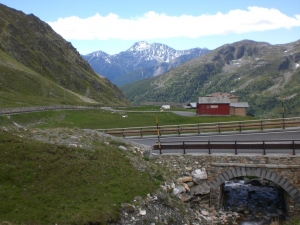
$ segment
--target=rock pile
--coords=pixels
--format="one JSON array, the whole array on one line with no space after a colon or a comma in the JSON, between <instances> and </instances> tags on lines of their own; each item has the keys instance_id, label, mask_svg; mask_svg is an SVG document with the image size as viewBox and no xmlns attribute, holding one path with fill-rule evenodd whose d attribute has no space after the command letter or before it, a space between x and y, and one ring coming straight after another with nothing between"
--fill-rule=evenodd
<instances>
[{"instance_id":1,"label":"rock pile","mask_svg":"<svg viewBox=\"0 0 300 225\"><path fill-rule=\"evenodd\" d=\"M198 196L202 196L210 193L210 188L208 184L207 183L207 174L205 168L201 169L203 170L199 169L194 170L191 174L193 176L187 176L179 178L177 181L179 185L173 189L173 194L175 195L184 202L189 201L194 198L200 199L199 198Z\"/></svg>"},{"instance_id":2,"label":"rock pile","mask_svg":"<svg viewBox=\"0 0 300 225\"><path fill-rule=\"evenodd\" d=\"M185 210L180 204L176 203L169 198L168 194L164 193L159 193L156 195L152 195L148 194L146 198L136 197L132 204L127 203L121 204L121 211L120 215L121 217L117 225L125 224L130 225L139 225L145 224L149 225L164 224L190 224L191 210Z\"/></svg>"},{"instance_id":3,"label":"rock pile","mask_svg":"<svg viewBox=\"0 0 300 225\"><path fill-rule=\"evenodd\" d=\"M214 224L225 224L230 221L232 222L241 217L238 213L226 213L221 211L217 212L213 207L209 207L209 198L210 188L207 181L207 173L205 168L200 169L193 170L190 175L184 176L177 179L177 185L173 190L173 194L183 202L188 202L190 207L194 209L195 217L198 221L205 222L210 222ZM186 168L186 171L191 171L193 168Z\"/></svg>"},{"instance_id":4,"label":"rock pile","mask_svg":"<svg viewBox=\"0 0 300 225\"><path fill-rule=\"evenodd\" d=\"M121 211L121 218L118 225L124 224L129 225L140 225L144 224L151 225L166 224L164 225L179 224L191 225L224 224L234 224L232 225L239 224L235 221L239 220L240 216L238 213L232 212L227 212L227 213L220 211L217 212L214 208L209 208L208 204L199 204L198 202L198 207L190 207L194 205L187 204L183 205L173 202L166 195L159 193L161 194L150 196L152 195L148 194L147 198L143 199L139 197L135 197L134 204L122 204Z\"/></svg>"},{"instance_id":5,"label":"rock pile","mask_svg":"<svg viewBox=\"0 0 300 225\"><path fill-rule=\"evenodd\" d=\"M152 225L161 224L185 224L189 225L214 224L234 224L238 224L239 219L242 219L243 215L235 212L224 212L221 210L217 211L214 207L209 207L210 188L207 179L207 173L205 168L199 168L192 170L194 169L191 167L185 169L185 173L173 182L166 182L161 186L162 192L152 196L148 194L146 200L139 197L135 199L133 204L122 204L120 224L148 224Z\"/></svg>"}]
</instances>

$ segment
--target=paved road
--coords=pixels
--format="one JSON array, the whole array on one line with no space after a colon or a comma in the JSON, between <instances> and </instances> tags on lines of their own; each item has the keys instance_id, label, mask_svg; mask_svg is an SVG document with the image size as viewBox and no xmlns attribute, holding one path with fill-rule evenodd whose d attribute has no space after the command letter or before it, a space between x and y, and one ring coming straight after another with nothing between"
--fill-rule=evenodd
<instances>
[{"instance_id":1,"label":"paved road","mask_svg":"<svg viewBox=\"0 0 300 225\"><path fill-rule=\"evenodd\" d=\"M254 132L240 133L206 134L197 135L189 136L191 135L171 136L166 136L160 137L161 143L168 142L179 141L177 142L188 141L203 141L207 140L214 141L259 141L292 140L300 140L300 130L290 129L292 130L286 130L263 132ZM134 142L146 145L151 146L157 143L158 139L157 137L146 137L142 138L125 138ZM250 150L240 151L238 152L245 153L249 153L262 154L262 150L255 150ZM287 151L292 152L288 150L281 151L283 150L267 150L271 153L277 154L281 153L286 153ZM224 150L215 150L215 153L224 153ZM182 150L174 150L173 153L182 153ZM229 150L228 154L229 153L234 153L234 150ZM207 150L203 150L202 153L207 153ZM300 149L295 152L300 154ZM193 151L189 153L194 153Z\"/></svg>"},{"instance_id":2,"label":"paved road","mask_svg":"<svg viewBox=\"0 0 300 225\"><path fill-rule=\"evenodd\" d=\"M196 116L196 112L182 111L171 111L174 113L181 116Z\"/></svg>"},{"instance_id":3,"label":"paved road","mask_svg":"<svg viewBox=\"0 0 300 225\"><path fill-rule=\"evenodd\" d=\"M149 113L154 112L156 113L161 111L142 111L136 110L134 111L126 110L126 108L124 109L116 109L109 107L101 107L101 109L110 111L123 112L144 112ZM196 116L196 113L195 112L185 111L172 111L166 110L168 111L162 111L165 112L171 112L178 115L183 116Z\"/></svg>"}]
</instances>

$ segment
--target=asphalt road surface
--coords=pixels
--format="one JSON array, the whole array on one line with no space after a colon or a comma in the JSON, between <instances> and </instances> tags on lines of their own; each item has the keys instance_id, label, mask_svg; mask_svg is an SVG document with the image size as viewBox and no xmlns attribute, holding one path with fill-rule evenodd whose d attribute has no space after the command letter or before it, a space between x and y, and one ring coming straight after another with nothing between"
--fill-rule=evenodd
<instances>
[{"instance_id":1,"label":"asphalt road surface","mask_svg":"<svg viewBox=\"0 0 300 225\"><path fill-rule=\"evenodd\" d=\"M295 143L300 143L300 130L290 129L284 130L256 132L232 133L212 134L188 135L164 136L160 137L160 142L163 144L167 142L173 142L194 141L256 141L267 141L290 140L299 140ZM158 140L158 137L146 137L141 138L125 138L127 139L140 144L151 146L157 144ZM238 154L262 154L264 150L260 149L247 149L243 150L238 150ZM269 149L271 150L266 150L268 154L292 154L292 150L275 150ZM212 150L212 154L234 154L234 150L215 149L217 150ZM174 150L176 149L163 152L163 154L182 154L184 150ZM187 153L194 154L200 153L207 154L208 150L188 150ZM296 149L296 155L300 154L300 149ZM160 151L153 151L153 154L158 154Z\"/></svg>"}]
</instances>

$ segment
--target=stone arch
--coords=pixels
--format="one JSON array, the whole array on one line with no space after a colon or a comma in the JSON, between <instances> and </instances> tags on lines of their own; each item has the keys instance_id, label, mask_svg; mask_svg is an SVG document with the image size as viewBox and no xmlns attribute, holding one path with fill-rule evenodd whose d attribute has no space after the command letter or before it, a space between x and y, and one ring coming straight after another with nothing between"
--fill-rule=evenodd
<instances>
[{"instance_id":1,"label":"stone arch","mask_svg":"<svg viewBox=\"0 0 300 225\"><path fill-rule=\"evenodd\" d=\"M294 201L296 206L300 207L300 195L299 191L295 188L293 184L288 181L287 179L280 175L274 172L264 169L260 168L242 167L233 167L235 168L231 168L224 172L220 174L211 181L209 185L212 190L216 190L221 184L233 178L239 177L250 176L260 177L267 180L271 181L283 188L293 200Z\"/></svg>"}]
</instances>

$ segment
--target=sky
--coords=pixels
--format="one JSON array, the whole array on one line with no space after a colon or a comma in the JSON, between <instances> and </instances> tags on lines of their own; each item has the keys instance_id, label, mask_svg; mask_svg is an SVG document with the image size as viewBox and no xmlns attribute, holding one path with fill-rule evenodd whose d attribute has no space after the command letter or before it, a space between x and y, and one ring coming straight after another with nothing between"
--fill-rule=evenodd
<instances>
[{"instance_id":1,"label":"sky","mask_svg":"<svg viewBox=\"0 0 300 225\"><path fill-rule=\"evenodd\" d=\"M138 0L18 0L0 0L0 3L28 14L33 14L48 24L59 34L73 45L81 54L85 55L100 50L112 55L128 50L135 42L144 41L150 43L161 43L178 50L184 50L198 47L212 50L223 45L246 39L265 42L272 44L283 44L300 40L300 0L249 0L245 1L237 0L155 0L148 1Z\"/></svg>"}]
</instances>

